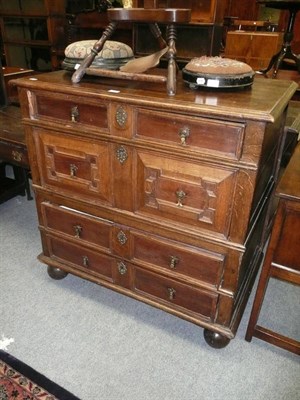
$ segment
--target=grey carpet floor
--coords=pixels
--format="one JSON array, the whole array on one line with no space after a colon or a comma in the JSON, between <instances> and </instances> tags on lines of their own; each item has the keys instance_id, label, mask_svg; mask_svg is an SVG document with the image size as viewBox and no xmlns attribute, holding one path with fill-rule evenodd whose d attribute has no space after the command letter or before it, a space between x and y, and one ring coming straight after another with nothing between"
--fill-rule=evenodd
<instances>
[{"instance_id":1,"label":"grey carpet floor","mask_svg":"<svg viewBox=\"0 0 300 400\"><path fill-rule=\"evenodd\" d=\"M254 338L250 344L244 338L253 299L253 291L235 339L226 348L219 350L212 349L205 343L202 329L190 323L99 286L70 275L60 281L53 280L47 275L46 267L37 261L36 256L41 251L41 247L34 201L28 201L23 197L16 197L0 206L0 335L15 340L8 346L7 351L84 400L236 400L300 400L300 357ZM274 328L299 340L300 334L300 321L299 316L300 304L299 287L273 280L268 289L260 319L266 327Z\"/></svg>"}]
</instances>

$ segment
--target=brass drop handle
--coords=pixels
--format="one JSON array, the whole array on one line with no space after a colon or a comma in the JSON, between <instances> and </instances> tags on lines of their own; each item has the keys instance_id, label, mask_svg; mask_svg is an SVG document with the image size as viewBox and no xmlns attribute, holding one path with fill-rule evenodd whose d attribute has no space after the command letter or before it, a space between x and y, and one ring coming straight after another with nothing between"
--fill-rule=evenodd
<instances>
[{"instance_id":1,"label":"brass drop handle","mask_svg":"<svg viewBox=\"0 0 300 400\"><path fill-rule=\"evenodd\" d=\"M87 268L88 266L89 268L89 260L87 256L83 256L82 258L83 262L83 266Z\"/></svg>"},{"instance_id":2,"label":"brass drop handle","mask_svg":"<svg viewBox=\"0 0 300 400\"><path fill-rule=\"evenodd\" d=\"M124 262L122 262L122 261L118 263L118 270L121 275L125 275L127 271L127 268Z\"/></svg>"},{"instance_id":3,"label":"brass drop handle","mask_svg":"<svg viewBox=\"0 0 300 400\"><path fill-rule=\"evenodd\" d=\"M190 135L190 128L189 128L185 126L186 127L182 127L179 131L179 134L181 142L181 145L185 146L186 144L186 140Z\"/></svg>"},{"instance_id":4,"label":"brass drop handle","mask_svg":"<svg viewBox=\"0 0 300 400\"><path fill-rule=\"evenodd\" d=\"M170 256L170 262L169 266L171 269L175 269L179 261L179 258L176 256Z\"/></svg>"},{"instance_id":5,"label":"brass drop handle","mask_svg":"<svg viewBox=\"0 0 300 400\"><path fill-rule=\"evenodd\" d=\"M71 108L71 121L74 122L78 122L79 113L78 106L75 106Z\"/></svg>"},{"instance_id":6,"label":"brass drop handle","mask_svg":"<svg viewBox=\"0 0 300 400\"><path fill-rule=\"evenodd\" d=\"M74 164L70 164L70 175L71 177L75 177L78 170L78 167Z\"/></svg>"},{"instance_id":7,"label":"brass drop handle","mask_svg":"<svg viewBox=\"0 0 300 400\"><path fill-rule=\"evenodd\" d=\"M12 152L12 156L15 161L20 162L21 162L22 158L22 153L14 150Z\"/></svg>"},{"instance_id":8,"label":"brass drop handle","mask_svg":"<svg viewBox=\"0 0 300 400\"><path fill-rule=\"evenodd\" d=\"M183 207L183 203L182 203L186 196L186 193L182 190L178 190L177 192L176 190L177 203L176 205L180 207Z\"/></svg>"},{"instance_id":9,"label":"brass drop handle","mask_svg":"<svg viewBox=\"0 0 300 400\"><path fill-rule=\"evenodd\" d=\"M82 231L82 227L79 225L74 225L73 227L75 232L75 236L76 238L80 238Z\"/></svg>"},{"instance_id":10,"label":"brass drop handle","mask_svg":"<svg viewBox=\"0 0 300 400\"><path fill-rule=\"evenodd\" d=\"M176 292L177 291L173 288L168 288L169 301L170 300L174 300Z\"/></svg>"}]
</instances>

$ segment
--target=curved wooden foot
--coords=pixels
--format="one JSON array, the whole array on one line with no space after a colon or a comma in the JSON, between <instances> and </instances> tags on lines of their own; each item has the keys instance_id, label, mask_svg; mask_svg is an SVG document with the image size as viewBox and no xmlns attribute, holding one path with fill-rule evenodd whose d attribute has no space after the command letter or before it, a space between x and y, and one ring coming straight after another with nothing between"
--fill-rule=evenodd
<instances>
[{"instance_id":1,"label":"curved wooden foot","mask_svg":"<svg viewBox=\"0 0 300 400\"><path fill-rule=\"evenodd\" d=\"M60 280L64 278L68 275L68 273L58 268L53 267L49 266L48 265L47 271L48 275L53 279L58 280Z\"/></svg>"},{"instance_id":2,"label":"curved wooden foot","mask_svg":"<svg viewBox=\"0 0 300 400\"><path fill-rule=\"evenodd\" d=\"M218 349L224 348L225 347L229 344L230 340L229 338L216 332L211 331L207 329L204 329L204 338L207 344L212 347Z\"/></svg>"}]
</instances>

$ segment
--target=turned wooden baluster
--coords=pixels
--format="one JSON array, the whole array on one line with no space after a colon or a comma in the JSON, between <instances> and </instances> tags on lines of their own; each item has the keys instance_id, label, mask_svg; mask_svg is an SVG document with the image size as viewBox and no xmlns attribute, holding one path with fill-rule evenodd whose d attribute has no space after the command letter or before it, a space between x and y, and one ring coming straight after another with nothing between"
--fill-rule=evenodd
<instances>
[{"instance_id":1,"label":"turned wooden baluster","mask_svg":"<svg viewBox=\"0 0 300 400\"><path fill-rule=\"evenodd\" d=\"M113 21L108 26L103 33L100 39L96 42L91 50L91 52L83 61L80 65L78 69L73 73L72 80L73 83L77 83L81 80L84 75L86 70L92 63L97 54L101 51L103 47L106 40L108 40L115 30L117 26L117 22Z\"/></svg>"}]
</instances>

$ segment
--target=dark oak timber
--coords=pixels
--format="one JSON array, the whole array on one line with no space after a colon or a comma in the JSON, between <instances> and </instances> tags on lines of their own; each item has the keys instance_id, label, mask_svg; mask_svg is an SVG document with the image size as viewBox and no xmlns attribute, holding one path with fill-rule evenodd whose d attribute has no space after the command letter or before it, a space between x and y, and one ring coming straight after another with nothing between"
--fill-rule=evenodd
<instances>
[{"instance_id":1,"label":"dark oak timber","mask_svg":"<svg viewBox=\"0 0 300 400\"><path fill-rule=\"evenodd\" d=\"M272 217L270 201L278 175L284 138L284 127L288 104L297 87L296 83L286 81L257 79L250 89L234 91L196 90L189 89L178 75L176 96L170 97L159 83L85 76L80 83L72 83L71 74L65 71L37 75L35 81L25 78L14 82L19 89L23 121L25 129L39 221L43 251L39 259L50 267L50 274L57 269L95 282L194 323L204 328L206 340L214 347L224 347L235 335L263 254L263 249Z\"/></svg>"},{"instance_id":2,"label":"dark oak timber","mask_svg":"<svg viewBox=\"0 0 300 400\"><path fill-rule=\"evenodd\" d=\"M298 341L265 328L257 324L258 318L270 277L271 278L279 279L286 282L286 290L288 290L288 283L298 285L300 285L300 181L300 145L298 144L279 184L276 190L276 195L279 199L278 207L272 232L266 255L262 269L246 335L246 340L251 341L253 336L294 353L300 356L300 341Z\"/></svg>"}]
</instances>

